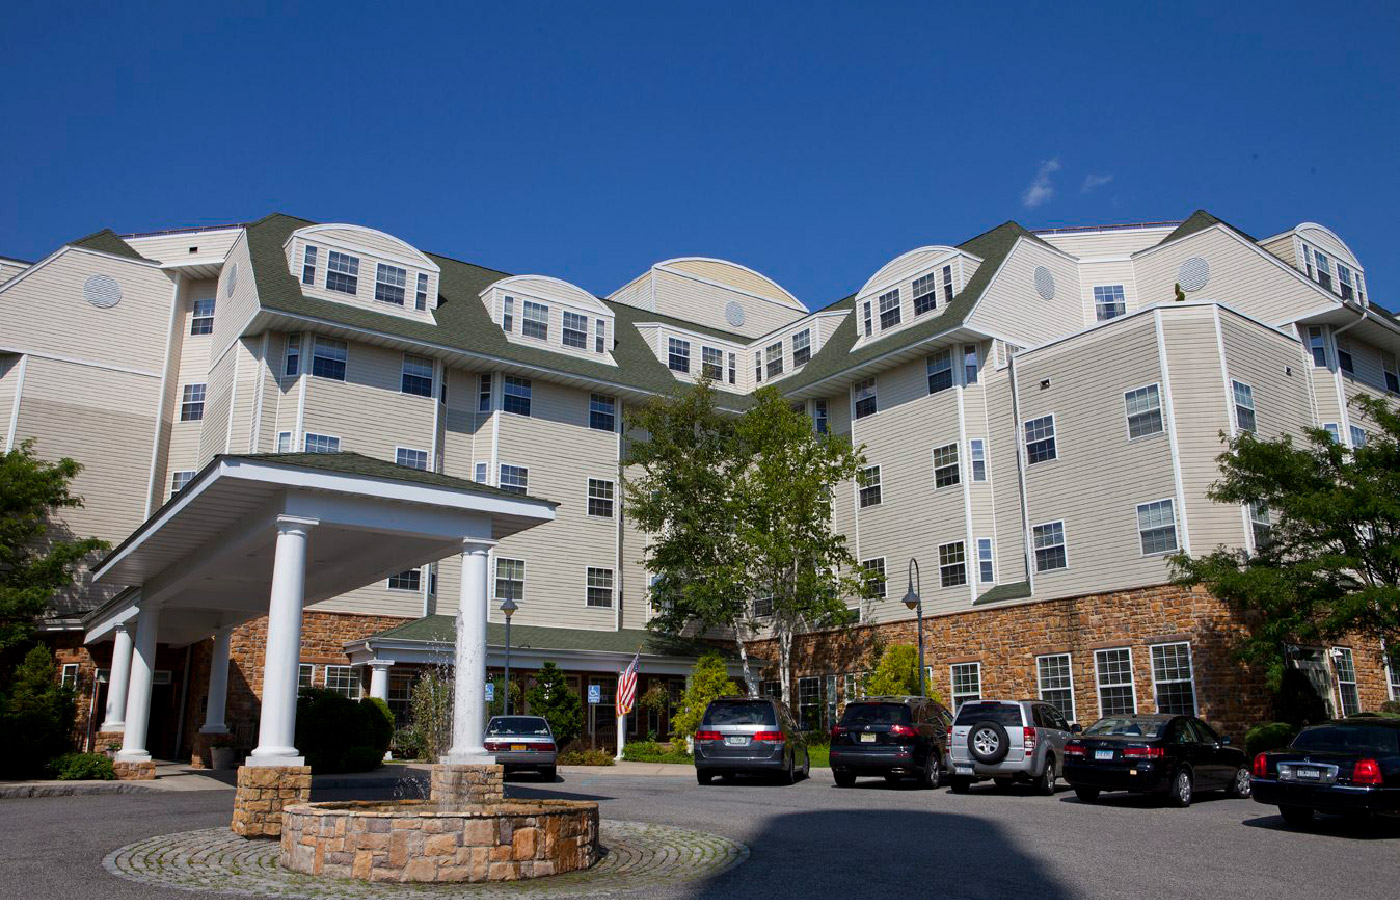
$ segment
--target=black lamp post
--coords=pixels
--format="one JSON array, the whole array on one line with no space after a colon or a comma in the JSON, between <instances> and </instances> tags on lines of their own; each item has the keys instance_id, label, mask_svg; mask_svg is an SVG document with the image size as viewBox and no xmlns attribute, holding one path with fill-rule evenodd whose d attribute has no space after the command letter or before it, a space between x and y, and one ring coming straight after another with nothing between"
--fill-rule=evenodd
<instances>
[{"instance_id":1,"label":"black lamp post","mask_svg":"<svg viewBox=\"0 0 1400 900\"><path fill-rule=\"evenodd\" d=\"M507 596L500 606L500 610L505 615L506 633L505 638L504 693L504 714L509 716L511 712L510 677L510 657L511 647L510 630L511 618L518 606L511 597Z\"/></svg>"},{"instance_id":2,"label":"black lamp post","mask_svg":"<svg viewBox=\"0 0 1400 900\"><path fill-rule=\"evenodd\" d=\"M918 649L919 656L917 677L919 688L919 696L926 696L925 675L924 637L922 627L922 603L918 590L920 586L919 569L916 559L911 558L909 564L909 588L902 602L911 610L916 611L917 615Z\"/></svg>"}]
</instances>

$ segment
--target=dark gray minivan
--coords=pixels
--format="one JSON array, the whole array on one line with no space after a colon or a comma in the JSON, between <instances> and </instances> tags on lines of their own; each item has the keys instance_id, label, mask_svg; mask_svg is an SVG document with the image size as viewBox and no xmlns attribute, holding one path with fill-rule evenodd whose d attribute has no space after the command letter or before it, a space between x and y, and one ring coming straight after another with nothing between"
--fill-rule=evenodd
<instances>
[{"instance_id":1,"label":"dark gray minivan","mask_svg":"<svg viewBox=\"0 0 1400 900\"><path fill-rule=\"evenodd\" d=\"M728 778L738 774L775 774L784 783L792 783L799 777L806 778L811 770L806 742L796 721L784 705L776 699L729 696L712 700L694 737L694 759L698 784L707 785L716 777Z\"/></svg>"}]
</instances>

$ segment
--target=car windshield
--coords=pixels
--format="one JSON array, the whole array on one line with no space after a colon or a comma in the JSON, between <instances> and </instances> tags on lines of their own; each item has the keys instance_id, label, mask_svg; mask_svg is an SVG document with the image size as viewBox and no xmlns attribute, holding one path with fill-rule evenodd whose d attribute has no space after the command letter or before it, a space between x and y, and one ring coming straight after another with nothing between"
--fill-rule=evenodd
<instances>
[{"instance_id":1,"label":"car windshield","mask_svg":"<svg viewBox=\"0 0 1400 900\"><path fill-rule=\"evenodd\" d=\"M963 704L959 711L955 725L968 725L984 721L992 721L1005 726L1022 726L1021 708L1018 704L1010 703L980 702L969 702Z\"/></svg>"},{"instance_id":2,"label":"car windshield","mask_svg":"<svg viewBox=\"0 0 1400 900\"><path fill-rule=\"evenodd\" d=\"M1099 737L1137 737L1150 739L1158 737L1165 722L1160 720L1131 717L1110 717L1099 720L1083 732L1084 736Z\"/></svg>"},{"instance_id":3,"label":"car windshield","mask_svg":"<svg viewBox=\"0 0 1400 900\"><path fill-rule=\"evenodd\" d=\"M548 736L550 732L546 720L538 717L511 716L513 717L497 717L490 720L487 731L491 735L528 736Z\"/></svg>"},{"instance_id":4,"label":"car windshield","mask_svg":"<svg viewBox=\"0 0 1400 900\"><path fill-rule=\"evenodd\" d=\"M1292 749L1307 751L1338 751L1386 755L1400 753L1400 729L1374 725L1346 723L1348 724L1323 725L1306 728L1293 740Z\"/></svg>"},{"instance_id":5,"label":"car windshield","mask_svg":"<svg viewBox=\"0 0 1400 900\"><path fill-rule=\"evenodd\" d=\"M910 708L904 704L891 702L883 703L860 702L848 704L841 719L841 724L848 726L863 725L880 725L907 724L911 721Z\"/></svg>"},{"instance_id":6,"label":"car windshield","mask_svg":"<svg viewBox=\"0 0 1400 900\"><path fill-rule=\"evenodd\" d=\"M716 726L725 725L776 725L776 714L772 703L761 700L718 700L711 702L705 713L704 724Z\"/></svg>"}]
</instances>

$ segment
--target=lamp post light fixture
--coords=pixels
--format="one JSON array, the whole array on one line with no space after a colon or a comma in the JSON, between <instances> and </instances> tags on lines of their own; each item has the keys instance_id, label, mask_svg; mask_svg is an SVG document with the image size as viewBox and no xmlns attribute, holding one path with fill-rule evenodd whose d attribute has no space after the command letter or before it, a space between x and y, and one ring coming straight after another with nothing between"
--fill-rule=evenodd
<instances>
[{"instance_id":1,"label":"lamp post light fixture","mask_svg":"<svg viewBox=\"0 0 1400 900\"><path fill-rule=\"evenodd\" d=\"M504 715L510 715L511 711L510 704L511 700L510 689L511 685L510 678L510 658L511 646L510 631L511 617L517 611L518 606L511 597L507 596L500 606L500 610L504 614L506 627L505 646L504 682L503 686L504 698Z\"/></svg>"},{"instance_id":2,"label":"lamp post light fixture","mask_svg":"<svg viewBox=\"0 0 1400 900\"><path fill-rule=\"evenodd\" d=\"M917 677L920 698L926 696L924 640L922 625L922 604L919 592L920 583L919 574L919 568L916 559L911 558L909 564L909 587L903 599L903 603L912 611L916 611L917 615L918 650L918 666Z\"/></svg>"}]
</instances>

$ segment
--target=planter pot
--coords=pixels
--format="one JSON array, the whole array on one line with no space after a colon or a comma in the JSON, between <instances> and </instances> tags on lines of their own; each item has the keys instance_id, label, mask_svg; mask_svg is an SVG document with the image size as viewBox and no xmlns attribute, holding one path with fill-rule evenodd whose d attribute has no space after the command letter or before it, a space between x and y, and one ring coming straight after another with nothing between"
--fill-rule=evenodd
<instances>
[{"instance_id":1,"label":"planter pot","mask_svg":"<svg viewBox=\"0 0 1400 900\"><path fill-rule=\"evenodd\" d=\"M211 768L215 770L230 770L236 768L238 752L236 748L230 747L213 747L210 752L211 760Z\"/></svg>"}]
</instances>

